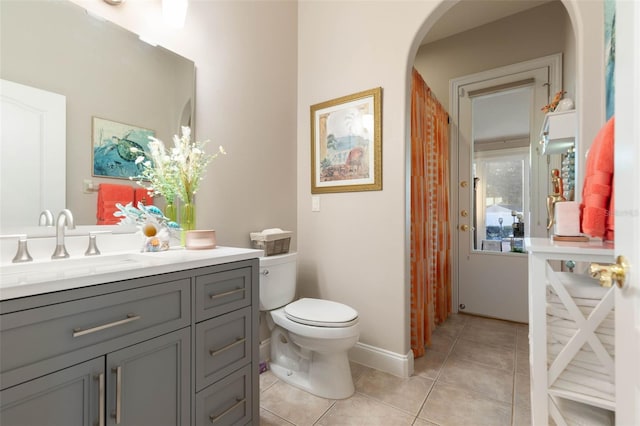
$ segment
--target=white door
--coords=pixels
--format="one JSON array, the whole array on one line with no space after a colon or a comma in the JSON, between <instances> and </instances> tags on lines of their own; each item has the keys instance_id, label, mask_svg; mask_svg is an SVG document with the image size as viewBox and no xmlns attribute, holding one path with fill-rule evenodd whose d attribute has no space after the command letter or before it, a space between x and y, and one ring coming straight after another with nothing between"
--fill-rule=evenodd
<instances>
[{"instance_id":1,"label":"white door","mask_svg":"<svg viewBox=\"0 0 640 426\"><path fill-rule=\"evenodd\" d=\"M462 85L458 93L458 245L458 309L463 312L520 322L528 322L527 256L522 250L522 229L529 235L538 236L540 224L547 222L540 211L530 211L529 205L538 206L540 194L548 194L546 186L541 188L548 180L546 159L537 153L539 133L545 115L539 109L548 102L549 67L540 67L533 69ZM503 140L483 139L480 130L486 121L476 119L482 112L482 106L496 100L500 106L508 100L520 106L526 124L519 135L510 136L509 120L516 121L519 117L507 118L508 109L490 121L490 127L503 127ZM523 221L525 226L514 233L514 224ZM535 229L531 233L532 222Z\"/></svg>"},{"instance_id":2,"label":"white door","mask_svg":"<svg viewBox=\"0 0 640 426\"><path fill-rule=\"evenodd\" d=\"M0 160L3 178L0 184L0 230L26 226L37 226L40 211L48 209L55 214L65 207L66 173L66 100L65 96L0 79L1 117ZM11 176L12 180L5 177Z\"/></svg>"},{"instance_id":3,"label":"white door","mask_svg":"<svg viewBox=\"0 0 640 426\"><path fill-rule=\"evenodd\" d=\"M615 186L615 253L626 257L630 264L625 287L616 292L616 422L619 426L640 425L640 166L640 73L640 6L639 2L617 1L616 58Z\"/></svg>"}]
</instances>

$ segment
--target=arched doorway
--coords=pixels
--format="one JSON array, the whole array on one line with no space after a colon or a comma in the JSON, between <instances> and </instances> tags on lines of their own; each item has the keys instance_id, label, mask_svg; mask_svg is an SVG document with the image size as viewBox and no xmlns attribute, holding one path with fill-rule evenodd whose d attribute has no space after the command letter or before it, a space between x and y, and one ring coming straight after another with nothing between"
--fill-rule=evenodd
<instances>
[{"instance_id":1,"label":"arched doorway","mask_svg":"<svg viewBox=\"0 0 640 426\"><path fill-rule=\"evenodd\" d=\"M540 7L540 3L529 3L528 9L516 10L509 8L514 4L523 2L500 2L505 11L495 10L493 14L501 19L473 28L462 34L458 33L445 39L437 39L430 44L434 46L431 53L423 54L425 47L421 46L422 40L428 39L432 27L436 33L443 33L441 22L459 22L464 14L474 15L478 11L470 8L477 7L480 2L463 1L453 3L447 2L439 4L431 15L427 17L414 41L410 63L423 74L427 74L425 79L446 109L451 109L453 93L448 82L454 78L475 73L482 74L496 68L507 68L511 64L524 63L533 59L567 50L567 44L571 53L564 61L572 61L577 55L572 52L578 51L573 38L568 35L564 35L565 41L558 35L544 39L538 36L539 28L533 24L543 17L554 16L555 21L549 23L558 30L557 34L573 34L570 19L560 1L547 2ZM450 221L454 237L458 232L455 228L460 218L454 191L458 182L456 164L452 164L452 189L451 193L452 201ZM458 310L458 270L457 259L454 254L453 265L453 312ZM540 185L539 194L548 194L548 179L547 174L541 168L537 182L543 182L535 185L534 189ZM536 138L538 123L531 126L530 143L537 142ZM528 47L517 52L510 51L509 43ZM451 124L452 133L457 129L458 124L454 118ZM571 94L577 93L578 84L569 79L574 88ZM526 277L526 263L518 262ZM522 293L526 308L526 288ZM560 80L554 80L554 86L561 86ZM488 312L483 315L501 317ZM454 238L453 254L457 251ZM543 102L539 107L531 106L538 109L547 102ZM575 65L568 68L575 69Z\"/></svg>"}]
</instances>

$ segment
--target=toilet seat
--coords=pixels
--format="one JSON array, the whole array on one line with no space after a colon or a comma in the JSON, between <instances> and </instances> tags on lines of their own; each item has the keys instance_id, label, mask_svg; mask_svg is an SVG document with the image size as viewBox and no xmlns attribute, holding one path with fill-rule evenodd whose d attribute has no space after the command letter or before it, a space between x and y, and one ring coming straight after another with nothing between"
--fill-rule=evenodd
<instances>
[{"instance_id":1,"label":"toilet seat","mask_svg":"<svg viewBox=\"0 0 640 426\"><path fill-rule=\"evenodd\" d=\"M336 328L352 326L358 322L358 314L356 310L346 305L337 302L319 299L303 298L289 304L284 307L285 316L290 320L302 324L320 327L331 327Z\"/></svg>"}]
</instances>

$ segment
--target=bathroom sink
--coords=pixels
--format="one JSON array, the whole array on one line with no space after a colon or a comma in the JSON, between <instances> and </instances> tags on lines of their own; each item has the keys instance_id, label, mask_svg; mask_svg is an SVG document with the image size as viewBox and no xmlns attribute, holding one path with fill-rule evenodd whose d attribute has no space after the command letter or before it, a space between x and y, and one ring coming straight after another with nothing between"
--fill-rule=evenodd
<instances>
[{"instance_id":1,"label":"bathroom sink","mask_svg":"<svg viewBox=\"0 0 640 426\"><path fill-rule=\"evenodd\" d=\"M74 256L64 259L37 258L31 262L16 264L7 264L0 267L0 300L5 300L33 295L53 292L117 281L121 281L191 269L244 260L262 256L263 252L259 250L227 247L218 247L214 249L189 250L179 247L172 248L163 252L143 253L136 251L105 253L95 256Z\"/></svg>"},{"instance_id":2,"label":"bathroom sink","mask_svg":"<svg viewBox=\"0 0 640 426\"><path fill-rule=\"evenodd\" d=\"M113 254L54 260L39 261L7 265L1 267L2 287L22 284L56 280L114 272L152 265L151 258L139 253L120 253Z\"/></svg>"}]
</instances>

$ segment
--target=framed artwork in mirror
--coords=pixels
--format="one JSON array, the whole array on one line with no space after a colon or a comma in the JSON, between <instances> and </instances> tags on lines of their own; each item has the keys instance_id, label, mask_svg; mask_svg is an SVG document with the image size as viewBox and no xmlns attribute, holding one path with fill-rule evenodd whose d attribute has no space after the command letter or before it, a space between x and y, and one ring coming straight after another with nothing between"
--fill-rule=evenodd
<instances>
[{"instance_id":1,"label":"framed artwork in mirror","mask_svg":"<svg viewBox=\"0 0 640 426\"><path fill-rule=\"evenodd\" d=\"M311 190L312 194L382 190L382 154L381 101L382 89L378 87L373 89L334 99L311 106Z\"/></svg>"},{"instance_id":2,"label":"framed artwork in mirror","mask_svg":"<svg viewBox=\"0 0 640 426\"><path fill-rule=\"evenodd\" d=\"M135 162L140 155L151 161L149 149L150 136L155 136L155 131L97 117L92 117L92 175L98 177L127 179L140 175L142 171L141 164Z\"/></svg>"}]
</instances>

